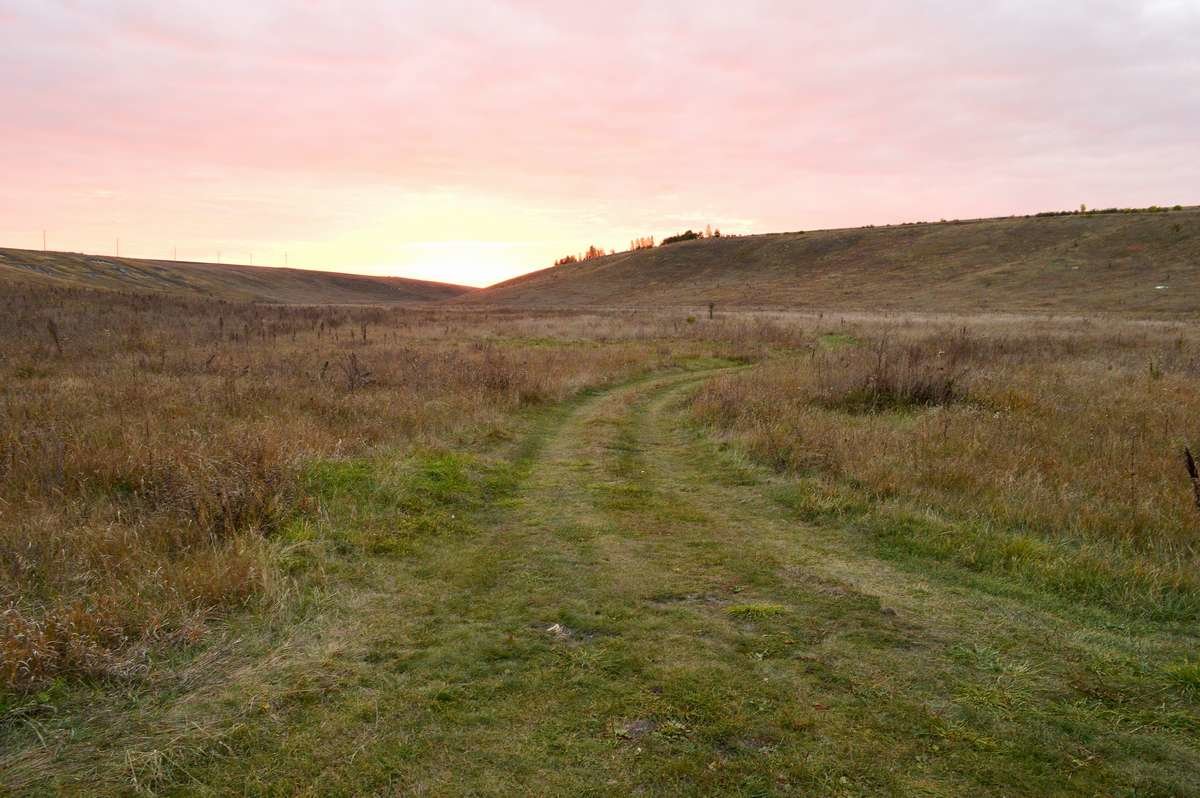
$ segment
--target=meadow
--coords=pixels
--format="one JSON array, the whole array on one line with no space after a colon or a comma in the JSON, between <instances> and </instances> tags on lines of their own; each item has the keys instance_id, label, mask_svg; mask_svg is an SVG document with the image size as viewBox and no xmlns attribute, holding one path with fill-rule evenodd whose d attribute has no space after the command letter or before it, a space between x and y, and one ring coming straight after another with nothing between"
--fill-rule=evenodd
<instances>
[{"instance_id":1,"label":"meadow","mask_svg":"<svg viewBox=\"0 0 1200 798\"><path fill-rule=\"evenodd\" d=\"M1196 447L1200 342L1188 323L998 321L981 318L957 323L871 324L823 334L800 359L779 359L750 374L713 380L693 402L696 416L765 462L803 478L805 512L833 517L886 507L923 519L909 544L944 551L975 567L1027 573L1069 596L1186 620L1198 616L1200 514L1189 485L1183 450ZM978 531L960 536L938 525L942 516Z\"/></svg>"},{"instance_id":2,"label":"meadow","mask_svg":"<svg viewBox=\"0 0 1200 798\"><path fill-rule=\"evenodd\" d=\"M521 407L558 401L585 387L629 376L672 357L645 330L601 346L613 323L578 318L557 326L559 336L582 335L580 346L540 345L518 317L403 309L265 306L80 290L33 288L6 294L0 320L5 380L3 425L0 429L0 544L5 577L0 598L5 605L0 678L6 688L29 689L63 674L99 676L137 671L151 642L195 639L210 618L270 595L273 576L262 547L279 525L306 506L298 484L304 463L318 458L351 456L378 446L454 446L494 432Z\"/></svg>"},{"instance_id":3,"label":"meadow","mask_svg":"<svg viewBox=\"0 0 1200 798\"><path fill-rule=\"evenodd\" d=\"M485 308L267 305L11 282L0 296L0 786L16 793L269 794L788 794L1187 795L1200 791L1200 660L1196 656L1199 518L1181 449L1198 446L1200 335L1186 322L984 315L957 316L498 310Z\"/></svg>"},{"instance_id":4,"label":"meadow","mask_svg":"<svg viewBox=\"0 0 1200 798\"><path fill-rule=\"evenodd\" d=\"M1200 288L1194 266L1200 254L1200 208L1180 207L903 224L686 240L562 264L455 297L455 302L517 308L676 308L681 312L713 302L721 309L881 313L994 313L999 312L1162 319L1187 318L1194 314L1194 297Z\"/></svg>"}]
</instances>

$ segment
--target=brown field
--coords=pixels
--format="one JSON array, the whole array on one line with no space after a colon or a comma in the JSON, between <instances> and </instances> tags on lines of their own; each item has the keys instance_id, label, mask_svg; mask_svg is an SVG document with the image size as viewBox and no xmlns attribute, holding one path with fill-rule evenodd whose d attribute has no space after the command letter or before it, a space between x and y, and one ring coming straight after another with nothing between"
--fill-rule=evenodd
<instances>
[{"instance_id":1,"label":"brown field","mask_svg":"<svg viewBox=\"0 0 1200 798\"><path fill-rule=\"evenodd\" d=\"M919 508L1022 530L1017 558L1042 556L1041 541L1065 545L1114 572L1110 588L1136 592L1150 602L1177 591L1190 602L1197 589L1199 513L1192 505L1180 454L1200 410L1200 334L1187 324L963 318L955 322L723 316L712 322L648 313L540 314L373 308L274 307L31 286L5 296L1 326L5 411L0 429L3 477L0 531L5 577L4 682L11 687L35 685L60 672L100 673L129 666L121 657L154 641L199 635L207 618L269 590L272 577L257 545L305 501L296 486L303 461L356 454L381 445L449 445L502 428L512 413L697 354L766 360L757 370L712 380L694 399L695 414L769 464L837 484L853 484L874 502L901 500Z\"/></svg>"},{"instance_id":2,"label":"brown field","mask_svg":"<svg viewBox=\"0 0 1200 798\"><path fill-rule=\"evenodd\" d=\"M435 306L274 305L77 287L8 275L0 293L0 789L19 794L579 794L603 785L598 794L1192 795L1200 793L1199 514L1181 451L1200 448L1200 331L1186 321L940 312L838 313L546 310ZM750 239L694 245L744 247Z\"/></svg>"},{"instance_id":3,"label":"brown field","mask_svg":"<svg viewBox=\"0 0 1200 798\"><path fill-rule=\"evenodd\" d=\"M121 291L152 292L240 301L300 304L408 304L449 299L476 290L464 286L394 277L382 277L309 270L132 258L0 248L0 286L7 282L18 286L32 281L49 286L99 288Z\"/></svg>"},{"instance_id":4,"label":"brown field","mask_svg":"<svg viewBox=\"0 0 1200 798\"><path fill-rule=\"evenodd\" d=\"M61 672L96 675L136 668L150 643L195 639L210 618L269 593L273 577L259 545L304 503L297 485L302 464L317 458L354 456L375 447L450 445L461 438L493 434L520 408L559 401L583 388L629 377L696 348L696 336L672 333L672 322L583 315L565 317L382 308L260 306L161 296L93 292L32 284L0 297L0 375L4 384L0 434L0 605L6 607L0 633L0 682L11 689L38 686Z\"/></svg>"},{"instance_id":5,"label":"brown field","mask_svg":"<svg viewBox=\"0 0 1200 798\"><path fill-rule=\"evenodd\" d=\"M704 307L711 301L724 308L772 308L821 312L844 311L922 313L1025 312L1047 314L1113 314L1128 317L1196 317L1200 292L1200 208L1190 207L1175 211L1008 218L774 234L690 241L604 257L535 272L459 298L461 302L526 308L611 307Z\"/></svg>"},{"instance_id":6,"label":"brown field","mask_svg":"<svg viewBox=\"0 0 1200 798\"><path fill-rule=\"evenodd\" d=\"M1005 568L1033 570L1065 591L1077 588L1081 598L1167 611L1178 600L1191 618L1200 582L1200 513L1190 492L1182 456L1183 446L1199 444L1192 421L1200 410L1200 338L1192 324L1174 323L1000 321L978 318L957 323L877 323L833 328L804 355L769 363L751 373L714 379L694 399L695 414L767 463L808 477L814 490L810 510L837 513L842 504L894 505L914 515L927 515L929 542L954 547L954 541L938 539L938 518L1004 530L1003 543L993 552L983 537L956 553L964 557L999 558Z\"/></svg>"}]
</instances>

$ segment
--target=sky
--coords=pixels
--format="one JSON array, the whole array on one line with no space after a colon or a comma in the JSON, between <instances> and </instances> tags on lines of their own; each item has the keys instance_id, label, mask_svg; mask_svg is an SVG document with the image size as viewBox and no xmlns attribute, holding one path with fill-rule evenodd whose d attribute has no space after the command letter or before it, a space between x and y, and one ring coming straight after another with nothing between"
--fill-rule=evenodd
<instances>
[{"instance_id":1,"label":"sky","mask_svg":"<svg viewBox=\"0 0 1200 798\"><path fill-rule=\"evenodd\" d=\"M595 245L621 251L634 238L709 226L740 234L1012 214L1068 208L1200 203L1200 0L913 1L575 2L571 0L288 2L281 0L0 0L0 246L58 249L133 256L296 266L487 285Z\"/></svg>"}]
</instances>

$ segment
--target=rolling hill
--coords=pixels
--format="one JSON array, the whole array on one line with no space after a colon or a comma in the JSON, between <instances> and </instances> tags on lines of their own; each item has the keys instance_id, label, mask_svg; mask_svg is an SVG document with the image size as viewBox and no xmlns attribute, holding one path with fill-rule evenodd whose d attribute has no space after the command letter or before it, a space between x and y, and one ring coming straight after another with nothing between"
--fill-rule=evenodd
<instances>
[{"instance_id":1,"label":"rolling hill","mask_svg":"<svg viewBox=\"0 0 1200 798\"><path fill-rule=\"evenodd\" d=\"M724 308L946 312L1115 313L1144 316L1185 316L1200 313L1200 207L1166 211L1145 211L1006 218L774 234L689 241L544 269L456 298L456 302L527 308L705 306L711 301Z\"/></svg>"},{"instance_id":2,"label":"rolling hill","mask_svg":"<svg viewBox=\"0 0 1200 798\"><path fill-rule=\"evenodd\" d=\"M389 304L440 301L477 290L464 286L396 277L370 276L310 270L225 264L166 261L12 249L0 249L0 280L11 282L30 281L53 284L116 290L179 293L235 300L298 304Z\"/></svg>"}]
</instances>

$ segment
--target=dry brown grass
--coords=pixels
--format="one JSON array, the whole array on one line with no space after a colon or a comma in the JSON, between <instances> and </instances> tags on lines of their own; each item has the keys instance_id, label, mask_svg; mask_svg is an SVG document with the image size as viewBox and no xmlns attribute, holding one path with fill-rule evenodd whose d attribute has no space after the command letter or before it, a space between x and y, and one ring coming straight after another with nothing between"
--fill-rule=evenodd
<instances>
[{"instance_id":1,"label":"dry brown grass","mask_svg":"<svg viewBox=\"0 0 1200 798\"><path fill-rule=\"evenodd\" d=\"M1111 553L1162 589L1200 589L1200 513L1196 512L1182 458L1183 445L1196 443L1200 403L1200 336L1187 325L1128 323L1009 323L980 320L965 328L919 324L886 328L865 323L842 328L806 356L779 361L710 383L694 400L697 417L726 432L768 463L860 489L872 501L893 499L1041 539L1074 542L1093 553Z\"/></svg>"},{"instance_id":2,"label":"dry brown grass","mask_svg":"<svg viewBox=\"0 0 1200 798\"><path fill-rule=\"evenodd\" d=\"M155 647L198 641L215 618L275 596L281 579L269 548L273 531L314 507L299 478L306 463L408 446L458 446L505 434L516 412L698 354L769 361L757 369L718 380L699 393L695 412L779 467L812 471L864 487L875 497L901 497L941 511L1123 551L1159 582L1195 587L1198 521L1180 455L1199 412L1200 336L1183 325L967 319L950 326L925 320L906 323L755 315L693 319L681 314L626 312L555 313L350 307L282 307L8 284L0 299L0 685L23 690L63 675L117 676L141 672Z\"/></svg>"},{"instance_id":3,"label":"dry brown grass","mask_svg":"<svg viewBox=\"0 0 1200 798\"><path fill-rule=\"evenodd\" d=\"M923 342L911 342L900 347L884 336L869 348L847 347L836 353L819 351L813 360L817 375L816 401L827 408L858 412L875 412L947 405L964 399L967 369L962 362L966 340L965 334L945 344L945 348L934 350Z\"/></svg>"},{"instance_id":4,"label":"dry brown grass","mask_svg":"<svg viewBox=\"0 0 1200 798\"><path fill-rule=\"evenodd\" d=\"M25 689L62 674L118 675L138 671L154 644L197 639L211 619L268 595L273 572L264 554L264 539L309 500L298 492L298 471L306 461L407 444L448 444L499 429L522 407L559 400L586 386L625 377L670 359L689 347L707 348L698 327L655 319L541 317L369 307L278 307L21 285L0 296L0 685ZM727 348L752 347L745 332L727 335Z\"/></svg>"},{"instance_id":5,"label":"dry brown grass","mask_svg":"<svg viewBox=\"0 0 1200 798\"><path fill-rule=\"evenodd\" d=\"M1128 317L1195 318L1200 281L1200 207L1175 211L992 219L703 239L613 255L535 272L456 298L455 302L524 308L611 307L689 307L699 314L713 301L717 310L763 308L882 312L1111 314Z\"/></svg>"},{"instance_id":6,"label":"dry brown grass","mask_svg":"<svg viewBox=\"0 0 1200 798\"><path fill-rule=\"evenodd\" d=\"M166 260L158 260L0 248L0 280L6 278L25 283L148 292L223 298L228 300L297 303L385 304L398 303L410 304L448 299L474 290L466 287L397 277L346 274L309 270Z\"/></svg>"}]
</instances>

